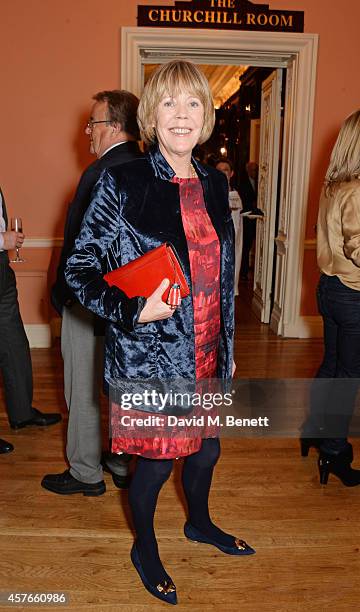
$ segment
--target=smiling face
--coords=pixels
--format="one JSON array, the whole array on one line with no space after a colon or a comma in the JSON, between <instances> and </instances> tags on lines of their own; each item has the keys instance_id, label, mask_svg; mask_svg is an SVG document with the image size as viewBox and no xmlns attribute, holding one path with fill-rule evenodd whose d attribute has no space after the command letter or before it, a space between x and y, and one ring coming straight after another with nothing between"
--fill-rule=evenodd
<instances>
[{"instance_id":1,"label":"smiling face","mask_svg":"<svg viewBox=\"0 0 360 612\"><path fill-rule=\"evenodd\" d=\"M157 108L155 129L160 149L162 153L169 163L177 159L181 158L190 160L192 150L198 142L204 122L204 107L199 98L187 91L175 93L173 96L167 95L161 99Z\"/></svg>"}]
</instances>

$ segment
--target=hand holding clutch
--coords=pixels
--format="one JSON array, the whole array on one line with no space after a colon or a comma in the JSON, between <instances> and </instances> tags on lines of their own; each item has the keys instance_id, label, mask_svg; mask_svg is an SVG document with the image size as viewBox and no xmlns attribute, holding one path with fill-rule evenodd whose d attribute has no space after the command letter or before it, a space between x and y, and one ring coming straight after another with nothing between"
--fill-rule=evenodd
<instances>
[{"instance_id":1,"label":"hand holding clutch","mask_svg":"<svg viewBox=\"0 0 360 612\"><path fill-rule=\"evenodd\" d=\"M174 248L170 243L165 243L149 251L140 257L106 274L104 278L110 286L114 285L121 289L129 297L142 296L148 298L138 322L143 323L170 317L176 307L180 305L182 298L187 297L190 293L184 274Z\"/></svg>"},{"instance_id":2,"label":"hand holding clutch","mask_svg":"<svg viewBox=\"0 0 360 612\"><path fill-rule=\"evenodd\" d=\"M149 296L143 309L140 314L138 321L140 323L146 323L169 318L174 314L176 307L166 304L162 299L163 294L169 285L169 279L164 279L153 293L153 294Z\"/></svg>"}]
</instances>

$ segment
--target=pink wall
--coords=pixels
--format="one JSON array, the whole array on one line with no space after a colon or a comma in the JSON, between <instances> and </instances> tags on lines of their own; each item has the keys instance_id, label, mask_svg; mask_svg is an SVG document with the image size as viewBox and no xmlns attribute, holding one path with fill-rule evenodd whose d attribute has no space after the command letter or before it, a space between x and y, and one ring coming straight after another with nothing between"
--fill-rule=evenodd
<instances>
[{"instance_id":1,"label":"pink wall","mask_svg":"<svg viewBox=\"0 0 360 612\"><path fill-rule=\"evenodd\" d=\"M299 0L279 0L269 5L275 9L296 9L305 11L305 32L319 33L319 44L314 123L306 238L315 239L315 226L317 217L318 201L323 178L329 161L329 156L339 128L344 118L354 110L360 107L360 82L357 76L357 66L360 49L358 26L360 15L360 3L356 0L347 0L342 3L325 0ZM307 251L304 258L302 308L302 314L307 315L316 314L315 288L318 278L315 253Z\"/></svg>"},{"instance_id":2,"label":"pink wall","mask_svg":"<svg viewBox=\"0 0 360 612\"><path fill-rule=\"evenodd\" d=\"M171 0L144 0L140 1L108 0L104 4L94 0L1 0L0 38L1 42L0 67L2 90L1 152L0 181L6 196L9 213L23 216L26 236L48 238L61 236L66 207L84 167L91 161L83 131L93 93L101 89L120 87L120 26L136 26L137 4L172 4ZM278 0L270 3L272 9L296 9L305 11L305 32L320 33L319 54L307 237L313 238L318 196L330 149L341 120L360 103L360 83L356 73L360 48L358 30L360 7L358 0L348 0L341 4L324 0ZM315 307L312 297L316 274L314 258L307 257L307 266L304 272L303 314L314 314ZM27 306L23 304L23 316L27 318Z\"/></svg>"}]
</instances>

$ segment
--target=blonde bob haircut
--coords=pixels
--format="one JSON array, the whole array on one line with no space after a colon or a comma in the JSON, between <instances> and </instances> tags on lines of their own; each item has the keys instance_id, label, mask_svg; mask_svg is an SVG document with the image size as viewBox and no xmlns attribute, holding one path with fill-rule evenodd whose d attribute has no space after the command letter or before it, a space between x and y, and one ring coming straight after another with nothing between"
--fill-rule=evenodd
<instances>
[{"instance_id":1,"label":"blonde bob haircut","mask_svg":"<svg viewBox=\"0 0 360 612\"><path fill-rule=\"evenodd\" d=\"M325 189L327 195L331 195L339 183L348 182L360 177L360 110L357 110L347 117L341 128L331 154L330 163L325 178Z\"/></svg>"},{"instance_id":2,"label":"blonde bob haircut","mask_svg":"<svg viewBox=\"0 0 360 612\"><path fill-rule=\"evenodd\" d=\"M208 81L205 76L193 63L183 60L172 60L158 67L151 75L145 87L141 97L137 113L137 118L142 140L148 145L156 142L157 138L156 134L157 110L158 106L162 99L168 96L175 96L181 92L186 91L200 100L204 108L204 123L199 137L198 144L204 143L210 136L213 130L215 119L215 111L211 92Z\"/></svg>"}]
</instances>

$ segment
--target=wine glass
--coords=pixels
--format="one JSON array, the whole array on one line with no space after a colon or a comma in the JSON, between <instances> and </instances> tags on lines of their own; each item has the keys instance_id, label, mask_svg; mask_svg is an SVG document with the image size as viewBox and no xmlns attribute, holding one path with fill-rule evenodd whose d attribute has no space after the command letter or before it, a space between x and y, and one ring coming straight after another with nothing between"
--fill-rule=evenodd
<instances>
[{"instance_id":1,"label":"wine glass","mask_svg":"<svg viewBox=\"0 0 360 612\"><path fill-rule=\"evenodd\" d=\"M13 217L15 218L11 218L11 230L17 232L21 232L21 234L23 230L22 227L22 219L19 217ZM19 256L19 247L16 246L16 257L17 258L9 260L13 263L18 263L25 262L25 260Z\"/></svg>"}]
</instances>

